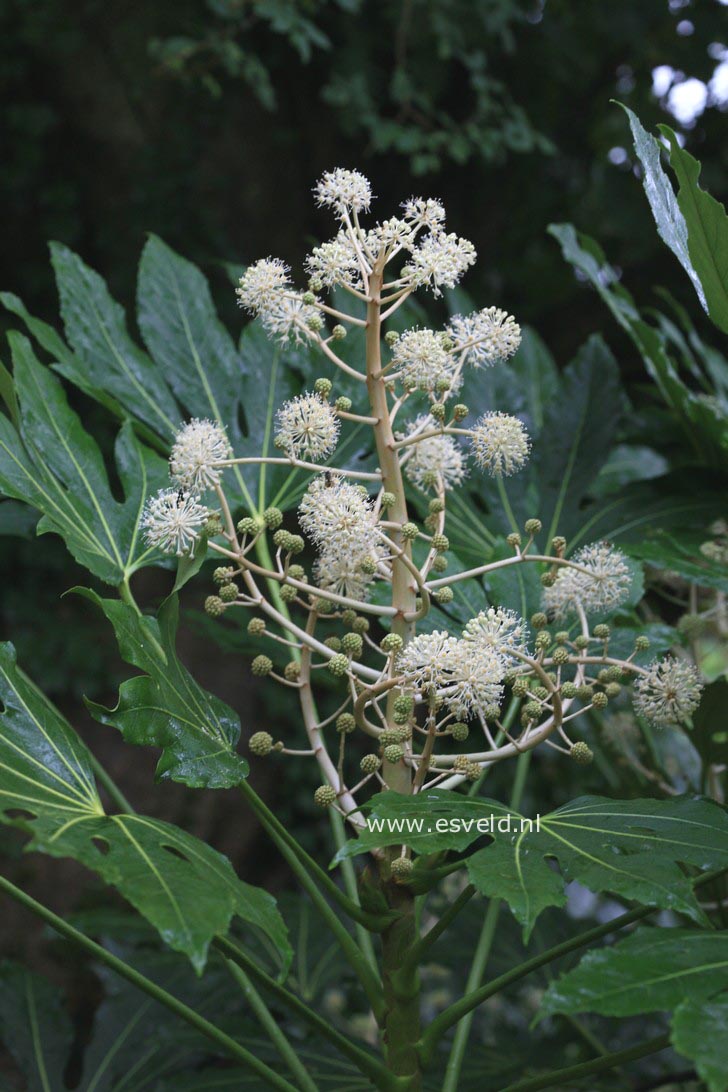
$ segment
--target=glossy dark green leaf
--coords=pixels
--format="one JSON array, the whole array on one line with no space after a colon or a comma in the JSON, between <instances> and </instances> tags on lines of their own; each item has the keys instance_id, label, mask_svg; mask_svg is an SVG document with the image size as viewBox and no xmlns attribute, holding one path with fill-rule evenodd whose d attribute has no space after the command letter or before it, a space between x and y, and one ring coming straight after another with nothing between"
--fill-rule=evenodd
<instances>
[{"instance_id":1,"label":"glossy dark green leaf","mask_svg":"<svg viewBox=\"0 0 728 1092\"><path fill-rule=\"evenodd\" d=\"M705 998L725 988L728 974L728 933L709 930L668 929L643 927L615 945L588 952L576 967L555 981L544 996L540 1015L544 1016L560 1012L593 1012L613 1016L629 1016L647 1012L673 1010L686 998Z\"/></svg>"},{"instance_id":2,"label":"glossy dark green leaf","mask_svg":"<svg viewBox=\"0 0 728 1092\"><path fill-rule=\"evenodd\" d=\"M672 1018L672 1043L679 1053L694 1061L698 1074L706 1084L710 1092L726 1092L728 1088L728 994L724 992L712 998L688 998L677 1007Z\"/></svg>"},{"instance_id":3,"label":"glossy dark green leaf","mask_svg":"<svg viewBox=\"0 0 728 1092\"><path fill-rule=\"evenodd\" d=\"M145 673L124 682L120 688L118 705L111 710L92 702L87 703L94 716L103 723L118 727L128 743L159 748L162 752L157 769L157 777L182 782L193 787L228 788L241 783L248 774L248 763L235 750L241 731L238 717L225 703L201 688L177 657L175 645L178 616L178 602L175 595L167 599L157 618L140 614L122 601L102 599L90 590L78 589L100 607L114 628L122 658Z\"/></svg>"},{"instance_id":4,"label":"glossy dark green leaf","mask_svg":"<svg viewBox=\"0 0 728 1092\"><path fill-rule=\"evenodd\" d=\"M13 351L14 371L20 407L19 434L5 416L0 417L0 489L9 496L25 502L41 513L37 533L52 532L61 535L74 558L106 583L118 585L152 556L159 561L160 554L147 550L139 530L139 521L145 497L161 486L168 476L165 462L142 445L128 423L123 426L115 446L116 465L124 492L124 502L119 502L112 493L106 468L96 442L84 429L77 414L70 408L59 380L36 359L26 338L12 332L9 336Z\"/></svg>"},{"instance_id":5,"label":"glossy dark green leaf","mask_svg":"<svg viewBox=\"0 0 728 1092\"><path fill-rule=\"evenodd\" d=\"M63 1077L74 1035L70 1019L65 1008L61 991L47 980L18 964L5 961L0 964L0 1039L15 1060L26 1081L26 1092L65 1092Z\"/></svg>"},{"instance_id":6,"label":"glossy dark green leaf","mask_svg":"<svg viewBox=\"0 0 728 1092\"><path fill-rule=\"evenodd\" d=\"M107 815L99 799L88 753L82 741L33 683L17 668L13 646L0 644L0 698L3 710L0 720L0 820L25 830L32 836L28 848L59 857L72 857L113 885L159 932L167 945L186 954L199 971L204 965L209 944L214 934L225 933L234 914L266 933L286 959L288 955L286 932L271 895L238 880L228 860L209 846L171 824L139 814Z\"/></svg>"}]
</instances>

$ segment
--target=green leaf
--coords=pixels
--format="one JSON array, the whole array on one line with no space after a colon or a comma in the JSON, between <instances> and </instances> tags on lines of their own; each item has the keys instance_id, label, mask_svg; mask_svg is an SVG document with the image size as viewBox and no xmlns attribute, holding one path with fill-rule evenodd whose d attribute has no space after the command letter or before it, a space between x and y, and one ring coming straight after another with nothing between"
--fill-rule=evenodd
<instances>
[{"instance_id":1,"label":"green leaf","mask_svg":"<svg viewBox=\"0 0 728 1092\"><path fill-rule=\"evenodd\" d=\"M226 932L234 914L267 934L285 958L289 957L285 928L271 896L238 880L228 860L201 841L172 825L141 814L106 815L98 794L87 749L60 714L17 667L11 644L0 645L0 698L3 710L0 720L0 820L23 829L33 836L27 848L58 857L72 857L113 885L155 927L169 947L185 953L199 972L204 965L212 936Z\"/></svg>"},{"instance_id":2,"label":"green leaf","mask_svg":"<svg viewBox=\"0 0 728 1092\"><path fill-rule=\"evenodd\" d=\"M726 722L726 710L728 710L728 679L720 678L705 688L700 704L692 719L693 727L690 736L706 766L718 764L728 763L728 726Z\"/></svg>"},{"instance_id":3,"label":"green leaf","mask_svg":"<svg viewBox=\"0 0 728 1092\"><path fill-rule=\"evenodd\" d=\"M707 1085L710 1092L726 1092L728 1088L728 994L724 993L710 999L702 998L688 998L675 1011L672 1022L672 1043L679 1053L694 1061L698 1074Z\"/></svg>"},{"instance_id":4,"label":"green leaf","mask_svg":"<svg viewBox=\"0 0 728 1092\"><path fill-rule=\"evenodd\" d=\"M52 263L55 271L66 335L79 361L63 360L68 376L74 380L80 371L82 381L110 395L123 407L164 439L170 440L179 426L180 412L165 379L165 374L133 341L128 334L124 310L110 295L104 280L67 247L54 242L51 246Z\"/></svg>"},{"instance_id":5,"label":"green leaf","mask_svg":"<svg viewBox=\"0 0 728 1092\"><path fill-rule=\"evenodd\" d=\"M248 762L234 751L241 731L238 717L225 703L201 688L177 657L175 643L178 618L178 601L175 595L169 597L162 606L158 619L138 613L135 609L120 601L103 599L88 589L77 589L100 607L114 628L122 658L145 673L124 682L120 688L118 705L112 710L87 700L88 708L100 722L118 728L128 743L160 748L162 752L157 768L157 778L175 780L197 788L228 788L241 783L249 772Z\"/></svg>"},{"instance_id":6,"label":"green leaf","mask_svg":"<svg viewBox=\"0 0 728 1092\"><path fill-rule=\"evenodd\" d=\"M698 185L702 165L679 145L676 135L667 125L659 125L660 130L670 143L670 162L679 180L678 203L687 225L687 241L690 258L703 290L706 308L712 320L724 333L728 333L728 218L724 206Z\"/></svg>"},{"instance_id":7,"label":"green leaf","mask_svg":"<svg viewBox=\"0 0 728 1092\"><path fill-rule=\"evenodd\" d=\"M168 476L165 462L141 445L128 422L121 429L115 447L116 464L126 499L120 503L112 494L102 456L93 438L84 430L77 414L70 408L59 380L35 358L26 337L10 332L20 411L19 435L6 417L0 417L0 489L9 496L25 502L43 514L36 531L59 533L76 560L103 581L117 586L140 566L149 554L139 532L139 520L146 495L160 487Z\"/></svg>"},{"instance_id":8,"label":"green leaf","mask_svg":"<svg viewBox=\"0 0 728 1092\"><path fill-rule=\"evenodd\" d=\"M70 1019L65 1009L61 992L44 978L15 963L4 961L0 966L0 1040L11 1053L27 1082L27 1092L64 1092L63 1076L74 1035Z\"/></svg>"},{"instance_id":9,"label":"green leaf","mask_svg":"<svg viewBox=\"0 0 728 1092\"><path fill-rule=\"evenodd\" d=\"M728 932L643 927L613 946L588 952L574 969L568 972L551 985L543 999L540 1017L558 1013L593 1012L611 1016L627 1016L674 1009L686 998L704 998L724 988L728 971Z\"/></svg>"}]
</instances>

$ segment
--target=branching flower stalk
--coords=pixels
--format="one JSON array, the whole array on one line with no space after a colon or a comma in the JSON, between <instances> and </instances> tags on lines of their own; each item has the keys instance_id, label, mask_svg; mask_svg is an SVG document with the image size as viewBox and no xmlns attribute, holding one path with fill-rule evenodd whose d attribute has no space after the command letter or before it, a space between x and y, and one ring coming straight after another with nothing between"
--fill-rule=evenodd
<instances>
[{"instance_id":1,"label":"branching flower stalk","mask_svg":"<svg viewBox=\"0 0 728 1092\"><path fill-rule=\"evenodd\" d=\"M150 545L181 556L193 554L203 536L221 562L205 610L216 618L241 607L250 613L248 633L271 644L252 661L252 673L296 690L300 703L305 736L277 741L265 730L250 737L253 755L313 756L322 776L315 803L337 809L356 831L365 827L364 799L382 789L404 794L476 781L488 766L545 744L580 762L590 762L591 750L573 734L580 716L603 708L633 679L636 710L656 725L687 719L699 701L701 680L689 662L669 659L645 667L634 660L649 644L642 636L629 657L612 656L607 618L627 600L631 570L620 551L605 543L589 544L568 557L566 541L557 536L540 548L541 522L535 517L507 534L512 555L448 574L448 500L470 470L494 478L513 524L504 481L527 463L531 446L524 422L494 408L468 426L469 407L456 400L466 371L504 365L518 349L521 331L512 316L494 307L453 317L443 329L388 330L388 321L418 288L438 295L458 283L477 257L471 243L445 230L445 212L439 202L412 197L399 215L365 228L360 221L371 205L371 186L359 172L339 169L324 175L315 190L318 203L332 210L340 225L334 238L313 249L306 261L308 289L295 291L284 262L268 257L248 267L237 290L239 302L275 339L309 344L337 369L334 380L325 377L279 408L275 441L280 457L236 458L221 427L198 419L182 427L171 454L172 488L149 500L142 522ZM417 941L412 880L417 869L407 846L380 854L380 887L395 917L382 933L384 1003L383 1034L389 1070L420 1087L418 972L408 957ZM543 609L527 621L497 603L457 626L449 609L455 585L521 564L538 566L543 587ZM251 462L281 464L309 477L294 528L274 506L261 515L233 513L225 491L228 468ZM347 428L369 429L370 469L336 464L336 448ZM353 360L344 353L348 333L364 331L363 359ZM507 697L521 704L516 728L507 727L500 712ZM317 557L308 571L299 561L309 543ZM340 688L333 714L327 710L332 686ZM261 560L261 539L270 547L271 566ZM338 293L328 304L320 296L328 289ZM276 587L285 612L268 590Z\"/></svg>"}]
</instances>

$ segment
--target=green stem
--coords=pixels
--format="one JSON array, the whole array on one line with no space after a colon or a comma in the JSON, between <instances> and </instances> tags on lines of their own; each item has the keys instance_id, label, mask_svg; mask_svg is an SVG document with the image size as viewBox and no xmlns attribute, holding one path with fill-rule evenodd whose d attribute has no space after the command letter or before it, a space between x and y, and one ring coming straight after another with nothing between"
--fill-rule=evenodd
<instances>
[{"instance_id":1,"label":"green stem","mask_svg":"<svg viewBox=\"0 0 728 1092\"><path fill-rule=\"evenodd\" d=\"M383 1013L383 1000L381 983L351 935L329 905L317 884L321 871L317 865L313 871L309 865L310 859L294 840L295 850L290 843L290 836L281 832L281 825L246 782L239 787L251 802L265 828L314 904L342 949L344 955L364 988L376 1019L381 1020ZM330 884L341 897L337 887L323 874L327 882L326 889Z\"/></svg>"},{"instance_id":2,"label":"green stem","mask_svg":"<svg viewBox=\"0 0 728 1092\"><path fill-rule=\"evenodd\" d=\"M381 1088L394 1090L403 1086L394 1078L377 1059L350 1041L348 1037L337 1031L329 1021L320 1016L294 994L261 969L244 951L227 938L217 937L212 943L227 959L235 963L275 996L287 1007L304 1021L315 1031L334 1045L342 1054L350 1059L362 1073L368 1076Z\"/></svg>"},{"instance_id":3,"label":"green stem","mask_svg":"<svg viewBox=\"0 0 728 1092\"><path fill-rule=\"evenodd\" d=\"M232 975L236 980L256 1017L299 1085L303 1092L319 1092L318 1088L266 1005L242 967L231 959L226 959L226 963Z\"/></svg>"},{"instance_id":4,"label":"green stem","mask_svg":"<svg viewBox=\"0 0 728 1092\"><path fill-rule=\"evenodd\" d=\"M658 907L639 907L555 946L523 963L493 980L485 986L466 994L432 1021L420 1043L420 1051L425 1063L431 1058L438 1040L467 1014L492 996L541 967L627 926L659 912ZM722 868L699 876L693 882L694 890L727 873L728 868Z\"/></svg>"},{"instance_id":5,"label":"green stem","mask_svg":"<svg viewBox=\"0 0 728 1092\"><path fill-rule=\"evenodd\" d=\"M493 943L502 901L495 899L489 903L465 988L466 995L478 989L482 980ZM474 1015L473 1009L460 1020L456 1029L447 1066L442 1092L457 1092L461 1072ZM520 806L531 757L531 751L519 755L509 806L516 811Z\"/></svg>"},{"instance_id":6,"label":"green stem","mask_svg":"<svg viewBox=\"0 0 728 1092\"><path fill-rule=\"evenodd\" d=\"M426 934L420 938L407 955L406 964L414 966L418 965L434 943L450 925L462 908L466 905L476 892L476 888L469 883L452 902Z\"/></svg>"},{"instance_id":7,"label":"green stem","mask_svg":"<svg viewBox=\"0 0 728 1092\"><path fill-rule=\"evenodd\" d=\"M378 975L379 969L371 934L358 920L355 925L355 929L359 946L374 972ZM343 858L340 865L343 880L346 891L351 901L360 906L355 868L350 858ZM334 840L338 851L346 844L346 836L343 819L338 812L333 809L329 809L329 813Z\"/></svg>"},{"instance_id":8,"label":"green stem","mask_svg":"<svg viewBox=\"0 0 728 1092\"><path fill-rule=\"evenodd\" d=\"M502 476L496 475L495 479L498 492L503 507L512 529L514 533L519 534L519 527L510 503Z\"/></svg>"},{"instance_id":9,"label":"green stem","mask_svg":"<svg viewBox=\"0 0 728 1092\"><path fill-rule=\"evenodd\" d=\"M280 1076L234 1039L125 962L112 954L0 875L0 889L39 917L58 933L62 935L181 1018L213 1042L227 1054L255 1073L270 1086L285 1092L298 1092L295 1086Z\"/></svg>"},{"instance_id":10,"label":"green stem","mask_svg":"<svg viewBox=\"0 0 728 1092\"><path fill-rule=\"evenodd\" d=\"M663 1035L644 1042L628 1049L610 1054L587 1062L550 1072L549 1074L527 1079L507 1086L500 1092L537 1092L541 1089L557 1086L561 1089L569 1082L597 1073L602 1072L628 1062L665 1049L670 1045L669 1035Z\"/></svg>"}]
</instances>

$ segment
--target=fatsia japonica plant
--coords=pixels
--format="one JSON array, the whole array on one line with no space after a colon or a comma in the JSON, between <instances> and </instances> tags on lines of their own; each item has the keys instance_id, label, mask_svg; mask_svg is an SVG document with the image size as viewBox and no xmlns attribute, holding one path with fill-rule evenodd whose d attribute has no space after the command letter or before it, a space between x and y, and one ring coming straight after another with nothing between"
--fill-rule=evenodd
<instances>
[{"instance_id":1,"label":"fatsia japonica plant","mask_svg":"<svg viewBox=\"0 0 728 1092\"><path fill-rule=\"evenodd\" d=\"M617 703L657 731L691 724L704 688L699 669L678 645L655 657L647 625L623 625L625 611L638 620L644 577L631 555L603 537L570 542L559 526L589 479L575 467L585 419L566 438L569 454L550 509L517 516L509 488L555 440L551 432L536 445L523 418L495 404L471 413L470 395L517 355L523 334L513 316L496 307L453 314L439 328L403 322L415 293L451 294L477 258L472 243L447 230L439 201L412 197L392 218L370 222L371 186L360 172L337 168L318 181L315 200L334 215L338 230L306 258L307 286L296 290L284 261L269 256L246 267L237 286L238 302L255 319L242 336L241 359L257 354L265 384L236 373L237 356L197 272L152 238L140 271L139 324L152 359L134 344L102 281L65 248L54 248L68 345L13 297L4 297L64 376L124 420L114 452L124 499L114 496L99 450L70 409L57 376L37 360L26 338L12 334L15 392L0 423L0 484L7 495L43 513L38 530L59 533L76 560L119 594L80 589L113 625L123 658L142 672L124 683L113 710L89 701L93 715L132 743L160 749L158 775L197 788L239 788L242 814L257 818L307 897L293 915L317 915L316 933L341 956L342 1007L322 1010L272 895L239 879L228 860L185 831L134 810L85 744L3 647L0 663L0 807L3 819L32 834L30 848L80 861L114 886L159 934L167 950L156 951L148 935L103 919L66 922L5 879L0 887L152 1003L160 1027L191 1025L184 1048L172 1032L128 1088L420 1089L609 1087L613 1069L672 1046L695 1062L712 1089L727 1088L705 1029L718 1028L728 1005L719 971L728 961L726 935L711 927L724 904L720 879L728 867L728 821L719 803L699 796L620 800L584 795L531 818L520 811L532 753L547 750L566 772L594 759L585 727ZM214 565L211 588L201 595L209 627L222 627L252 654L252 676L291 697L284 718L252 728L248 741L253 763L280 762L295 780L303 764L316 765L315 814L329 816L338 847L332 868L314 858L251 786L234 711L198 684L176 653L177 592ZM568 1013L588 1052L533 1064L500 1045L498 1064L487 1073L468 1065L471 1023L483 1005L546 967L658 912L664 915L611 948L597 948L544 996L540 1017ZM48 1056L36 1015L48 988L20 967L6 967L0 1022L40 1088L63 1087L62 1065L47 1084ZM545 944L535 926L544 909L566 907L569 882L612 897L606 920L579 934L567 916L557 942ZM574 1015L596 991L595 1011L617 1016L673 1009L672 1031L656 1016L647 1039L630 1032L618 1050L605 1048ZM105 1055L94 1046L82 1087L126 1088L130 1062L121 1047L134 1021ZM138 605L131 580L140 568L177 562L174 588L155 616ZM503 901L521 928L524 956L484 983L485 966L504 934ZM433 994L430 968L445 944L462 975L444 1000ZM482 491L505 523L474 542L467 509ZM102 1031L134 1000L117 987L99 1020ZM495 597L508 574L519 574L522 610ZM503 768L507 799L488 798L482 787ZM202 979L187 981L176 952L187 956ZM466 951L462 923L476 918L476 938ZM718 891L714 902L699 897L706 884ZM127 1068L113 1084L117 1054ZM107 814L97 782L114 804ZM301 1045L313 1037L319 1056Z\"/></svg>"}]
</instances>

